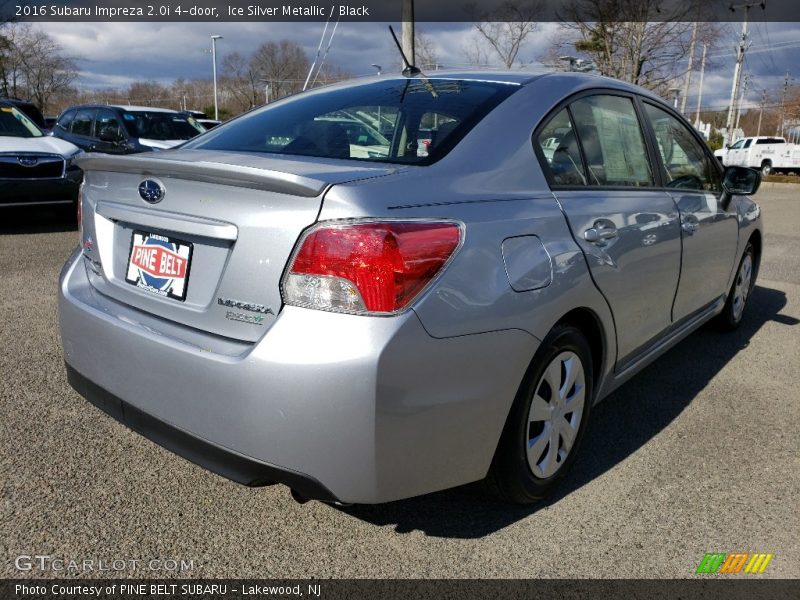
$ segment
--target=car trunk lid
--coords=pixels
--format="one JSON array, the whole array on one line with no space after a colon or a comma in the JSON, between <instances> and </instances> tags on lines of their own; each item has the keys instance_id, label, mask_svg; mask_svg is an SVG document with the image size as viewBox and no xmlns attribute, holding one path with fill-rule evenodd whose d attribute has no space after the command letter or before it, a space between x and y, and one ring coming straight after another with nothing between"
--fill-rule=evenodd
<instances>
[{"instance_id":1,"label":"car trunk lid","mask_svg":"<svg viewBox=\"0 0 800 600\"><path fill-rule=\"evenodd\" d=\"M397 168L331 160L289 160L252 154L190 150L179 150L124 157L88 155L78 162L85 172L82 240L90 282L97 291L144 312L203 331L238 340L257 341L272 324L281 308L280 279L300 233L317 219L324 193L333 184L387 175ZM150 182L144 192L162 190L164 197L150 204L139 191L144 181Z\"/></svg>"}]
</instances>

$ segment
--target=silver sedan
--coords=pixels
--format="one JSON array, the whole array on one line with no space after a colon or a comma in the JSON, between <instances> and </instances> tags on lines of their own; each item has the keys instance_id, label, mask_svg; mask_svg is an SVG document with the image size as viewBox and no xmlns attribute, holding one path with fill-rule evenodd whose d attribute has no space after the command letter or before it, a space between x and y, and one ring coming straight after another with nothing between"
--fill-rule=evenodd
<instances>
[{"instance_id":1,"label":"silver sedan","mask_svg":"<svg viewBox=\"0 0 800 600\"><path fill-rule=\"evenodd\" d=\"M593 405L708 320L728 329L738 326L757 275L763 245L759 206L746 197L758 189L760 174L745 168L720 166L695 130L671 107L641 88L586 74L439 73L431 77L380 77L329 86L282 100L228 122L175 149L127 157L88 154L79 164L83 168L81 241L59 279L61 333L70 384L87 399L143 435L209 469L249 486L286 483L298 498L344 503L381 503L485 479L504 497L523 504L542 498L565 476L576 457Z\"/></svg>"}]
</instances>

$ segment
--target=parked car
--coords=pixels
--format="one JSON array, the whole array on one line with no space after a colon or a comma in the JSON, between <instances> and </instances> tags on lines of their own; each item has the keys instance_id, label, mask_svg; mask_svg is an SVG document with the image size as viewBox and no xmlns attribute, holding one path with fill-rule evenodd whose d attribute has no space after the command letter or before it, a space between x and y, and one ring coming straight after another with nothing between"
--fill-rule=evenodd
<instances>
[{"instance_id":1,"label":"parked car","mask_svg":"<svg viewBox=\"0 0 800 600\"><path fill-rule=\"evenodd\" d=\"M80 394L128 426L190 460L246 485L287 484L298 499L378 504L487 478L505 498L526 504L550 493L572 464L596 403L708 320L732 329L740 323L759 268L763 238L759 206L746 196L757 191L761 175L752 169L720 166L693 128L670 106L645 89L584 73L439 72L424 79L388 76L338 84L283 99L232 120L177 149L131 157L89 155L79 161L84 169L82 247L69 258L60 279L60 328L69 381ZM380 153L354 157L346 128L332 116L365 109L393 117L394 132ZM430 123L448 123L449 132L420 156L418 138Z\"/></svg>"},{"instance_id":2,"label":"parked car","mask_svg":"<svg viewBox=\"0 0 800 600\"><path fill-rule=\"evenodd\" d=\"M743 138L715 152L715 156L726 166L741 166L760 169L764 176L768 175L774 171L795 172L800 171L800 145L788 143L784 137L758 136Z\"/></svg>"},{"instance_id":3,"label":"parked car","mask_svg":"<svg viewBox=\"0 0 800 600\"><path fill-rule=\"evenodd\" d=\"M0 97L0 100L8 104L12 105L26 115L40 130L46 130L47 128L46 122L39 107L32 102L19 99L20 98L12 98Z\"/></svg>"},{"instance_id":4,"label":"parked car","mask_svg":"<svg viewBox=\"0 0 800 600\"><path fill-rule=\"evenodd\" d=\"M0 207L43 205L62 205L75 208L82 172L73 161L81 151L73 144L44 135L34 122L13 103L0 99Z\"/></svg>"},{"instance_id":5,"label":"parked car","mask_svg":"<svg viewBox=\"0 0 800 600\"><path fill-rule=\"evenodd\" d=\"M86 151L113 154L127 154L166 149L176 146L206 130L190 116L172 110L150 107L103 105L85 105L69 108L60 115L53 130L53 135L71 142Z\"/></svg>"}]
</instances>

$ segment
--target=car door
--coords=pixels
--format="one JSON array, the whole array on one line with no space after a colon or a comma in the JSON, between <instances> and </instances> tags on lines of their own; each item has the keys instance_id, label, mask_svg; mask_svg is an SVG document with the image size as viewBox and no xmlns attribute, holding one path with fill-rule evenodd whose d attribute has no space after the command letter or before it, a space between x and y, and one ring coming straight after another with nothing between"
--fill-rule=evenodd
<instances>
[{"instance_id":1,"label":"car door","mask_svg":"<svg viewBox=\"0 0 800 600\"><path fill-rule=\"evenodd\" d=\"M593 280L608 302L614 316L617 333L619 371L647 349L648 345L671 325L671 311L680 271L680 228L677 208L669 194L657 188L651 164L654 157L650 155L633 98L627 95L596 93L578 98L558 113L544 126L537 130L537 144L553 191L567 219L575 240L585 254ZM543 148L555 136L559 142L548 162Z\"/></svg>"},{"instance_id":2,"label":"car door","mask_svg":"<svg viewBox=\"0 0 800 600\"><path fill-rule=\"evenodd\" d=\"M71 123L69 141L86 151L96 151L96 141L93 136L93 128L96 109L92 108L84 108L78 110Z\"/></svg>"},{"instance_id":3,"label":"car door","mask_svg":"<svg viewBox=\"0 0 800 600\"><path fill-rule=\"evenodd\" d=\"M727 153L724 163L727 166L738 166L742 164L743 158L743 151L742 149L745 143L744 139L739 140L730 147Z\"/></svg>"},{"instance_id":4,"label":"car door","mask_svg":"<svg viewBox=\"0 0 800 600\"><path fill-rule=\"evenodd\" d=\"M54 136L64 139L71 142L72 140L71 128L71 124L78 110L73 109L64 112L57 120L52 130Z\"/></svg>"},{"instance_id":5,"label":"car door","mask_svg":"<svg viewBox=\"0 0 800 600\"><path fill-rule=\"evenodd\" d=\"M100 108L97 112L95 119L94 137L96 138L95 145L95 151L112 154L120 154L125 153L125 146L124 142L126 139L119 117L114 110Z\"/></svg>"},{"instance_id":6,"label":"car door","mask_svg":"<svg viewBox=\"0 0 800 600\"><path fill-rule=\"evenodd\" d=\"M728 290L729 280L734 264L738 240L738 222L735 212L726 210L721 182L721 172L706 146L690 128L667 109L645 101L643 105L655 138L661 164L663 180L680 213L682 248L683 253L680 279L673 309L673 318L676 322L688 317L721 299Z\"/></svg>"}]
</instances>

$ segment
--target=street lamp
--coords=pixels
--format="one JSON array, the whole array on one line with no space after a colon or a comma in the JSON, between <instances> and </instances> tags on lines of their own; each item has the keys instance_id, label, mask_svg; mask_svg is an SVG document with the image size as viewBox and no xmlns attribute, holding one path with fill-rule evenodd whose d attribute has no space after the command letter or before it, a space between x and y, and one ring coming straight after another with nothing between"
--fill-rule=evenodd
<instances>
[{"instance_id":1,"label":"street lamp","mask_svg":"<svg viewBox=\"0 0 800 600\"><path fill-rule=\"evenodd\" d=\"M215 120L219 120L218 108L217 85L216 58L216 41L224 37L220 35L211 35L212 45L212 59L213 81L214 108L215 114Z\"/></svg>"},{"instance_id":2,"label":"street lamp","mask_svg":"<svg viewBox=\"0 0 800 600\"><path fill-rule=\"evenodd\" d=\"M382 66L378 64L373 64L369 65L377 69L377 74L379 77L382 73Z\"/></svg>"},{"instance_id":3,"label":"street lamp","mask_svg":"<svg viewBox=\"0 0 800 600\"><path fill-rule=\"evenodd\" d=\"M671 87L670 89L669 87L669 92L673 94L673 106L676 110L678 108L678 104L679 98L681 92L681 88L679 87Z\"/></svg>"},{"instance_id":4,"label":"street lamp","mask_svg":"<svg viewBox=\"0 0 800 600\"><path fill-rule=\"evenodd\" d=\"M269 104L270 100L270 95L272 80L266 79L261 79L260 81L265 84L265 104Z\"/></svg>"}]
</instances>

